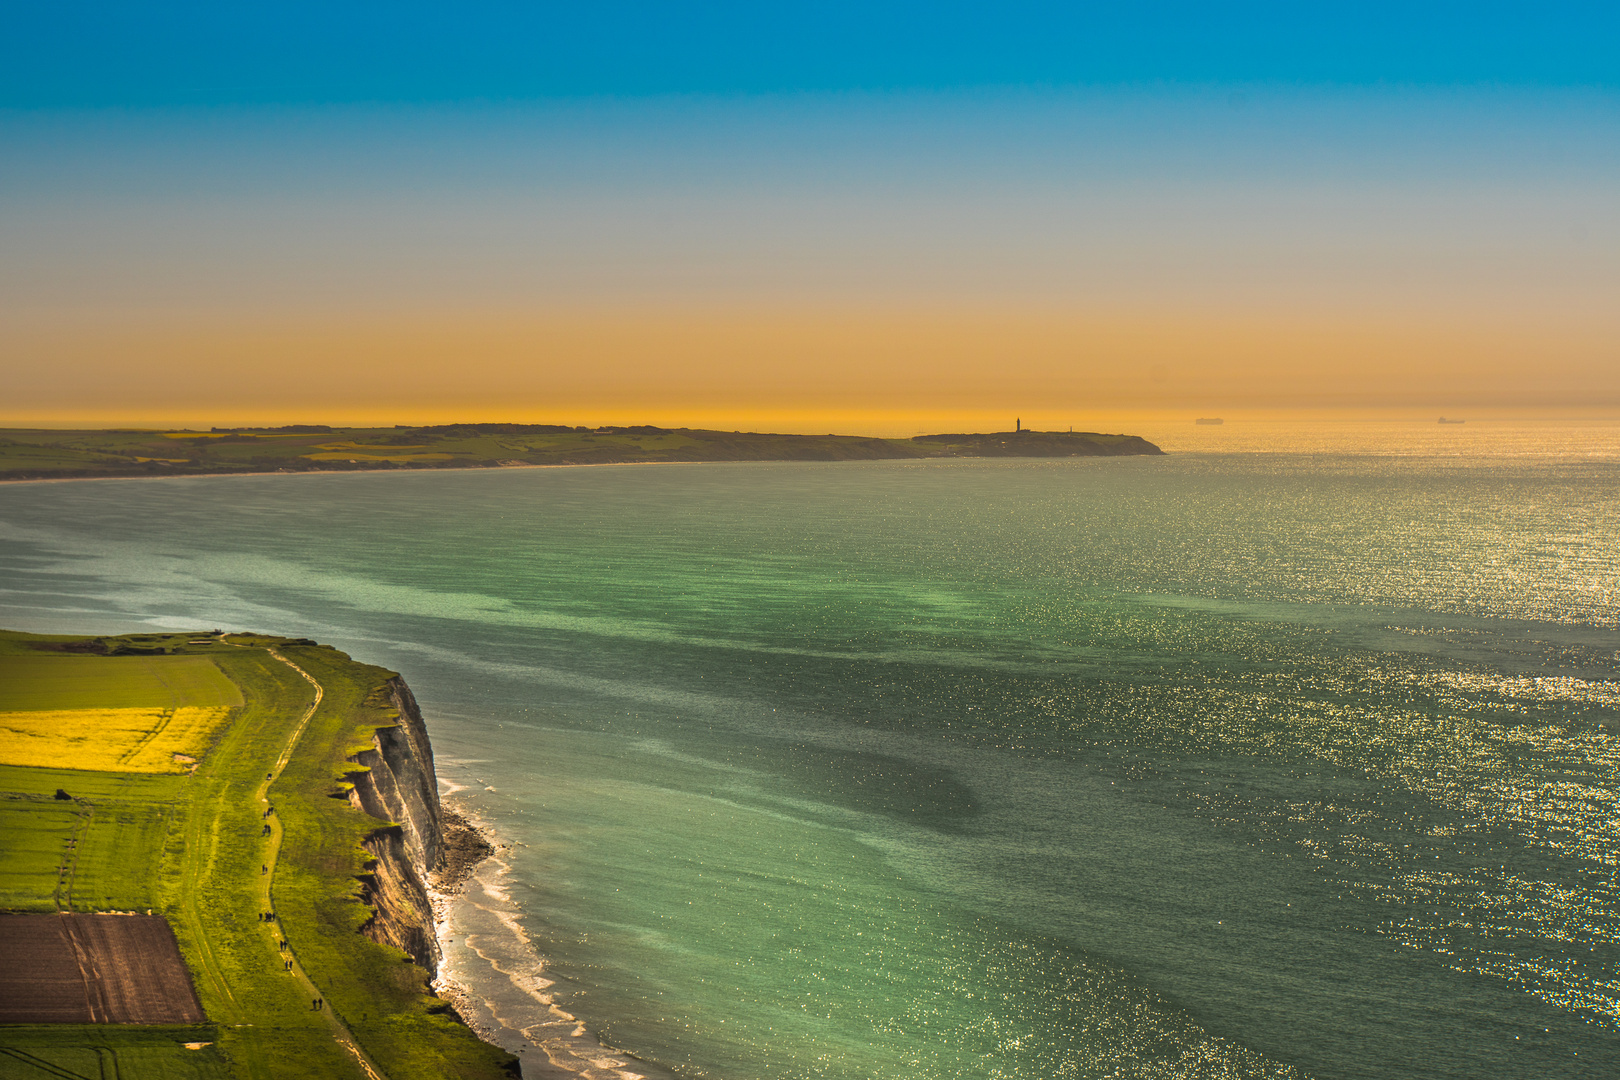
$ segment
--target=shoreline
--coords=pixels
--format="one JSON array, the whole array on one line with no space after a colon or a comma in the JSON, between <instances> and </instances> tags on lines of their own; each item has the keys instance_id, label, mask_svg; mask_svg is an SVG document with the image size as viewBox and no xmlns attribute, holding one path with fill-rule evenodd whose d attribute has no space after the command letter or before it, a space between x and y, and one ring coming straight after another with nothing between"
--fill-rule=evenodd
<instances>
[{"instance_id":1,"label":"shoreline","mask_svg":"<svg viewBox=\"0 0 1620 1080\"><path fill-rule=\"evenodd\" d=\"M103 480L151 481L179 480L214 477L304 476L323 476L388 473L400 474L457 473L479 471L512 471L516 470L640 466L661 466L769 463L776 460L787 461L794 459L749 459L745 460L659 461L527 463L522 465L468 466L408 469L394 468L318 469L202 472L134 475L111 473L103 475L51 477L0 477L0 484L42 484L83 482ZM879 460L925 460L927 459L896 459Z\"/></svg>"},{"instance_id":2,"label":"shoreline","mask_svg":"<svg viewBox=\"0 0 1620 1080\"><path fill-rule=\"evenodd\" d=\"M1140 436L1120 433L1019 431L922 435L906 438L656 428L649 426L585 429L548 425L469 424L385 429L312 426L244 434L245 428L204 432L113 429L0 429L0 483L90 479L360 472L415 472L469 469L572 467L590 465L689 464L760 461L924 460L938 458L1051 458L1162 455L1164 450Z\"/></svg>"},{"instance_id":3,"label":"shoreline","mask_svg":"<svg viewBox=\"0 0 1620 1080\"><path fill-rule=\"evenodd\" d=\"M308 476L329 476L384 473L406 475L434 473L503 472L537 469L574 469L637 466L698 466L776 464L834 464L884 462L982 461L1067 461L1075 458L955 455L942 457L818 459L720 459L687 461L653 460L605 462L530 463L506 466L462 466L451 468L400 469L376 468L203 472L179 474L150 474L144 475L110 474L95 476L0 478L0 485L69 483L112 480L137 482L185 480L217 477ZM1146 456L1151 455L1098 455L1110 458ZM1090 456L1075 455L1090 460Z\"/></svg>"},{"instance_id":4,"label":"shoreline","mask_svg":"<svg viewBox=\"0 0 1620 1080\"><path fill-rule=\"evenodd\" d=\"M453 940L446 936L450 908L463 893L474 870L497 852L496 843L486 834L487 822L482 829L458 809L441 803L441 865L430 870L426 883L428 899L434 916L434 933L441 956L441 969ZM449 1003L455 1016L482 1040L492 1045L501 1046L497 1032L480 1023L467 992L441 970L432 983L433 993Z\"/></svg>"},{"instance_id":5,"label":"shoreline","mask_svg":"<svg viewBox=\"0 0 1620 1080\"><path fill-rule=\"evenodd\" d=\"M586 1021L560 1007L550 991L557 981L548 974L546 959L519 923L524 912L511 900L507 881L512 867L500 855L510 849L493 825L467 807L440 801L446 856L427 884L442 961L432 989L481 1040L518 1055L527 1076L592 1080L675 1080L675 1073L601 1041Z\"/></svg>"}]
</instances>

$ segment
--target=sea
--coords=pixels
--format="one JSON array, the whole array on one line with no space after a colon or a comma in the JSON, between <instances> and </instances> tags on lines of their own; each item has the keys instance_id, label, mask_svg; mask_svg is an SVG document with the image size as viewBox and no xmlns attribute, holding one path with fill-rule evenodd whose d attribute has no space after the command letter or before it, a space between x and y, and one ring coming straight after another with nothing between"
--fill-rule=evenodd
<instances>
[{"instance_id":1,"label":"sea","mask_svg":"<svg viewBox=\"0 0 1620 1080\"><path fill-rule=\"evenodd\" d=\"M403 673L425 707L445 799L485 825L500 847L447 912L445 977L471 1021L520 1054L533 1078L553 1065L594 1077L886 1080L1098 1078L1605 1078L1620 1070L1620 423L1572 422L1193 424L1144 430L1166 457L645 465L0 484L0 626L48 633L220 627L312 637Z\"/></svg>"}]
</instances>

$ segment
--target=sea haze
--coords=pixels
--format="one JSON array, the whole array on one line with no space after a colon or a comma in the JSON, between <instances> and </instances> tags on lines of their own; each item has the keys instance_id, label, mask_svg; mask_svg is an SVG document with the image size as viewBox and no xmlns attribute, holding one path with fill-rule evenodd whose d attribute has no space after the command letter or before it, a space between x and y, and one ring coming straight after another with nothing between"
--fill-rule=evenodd
<instances>
[{"instance_id":1,"label":"sea haze","mask_svg":"<svg viewBox=\"0 0 1620 1080\"><path fill-rule=\"evenodd\" d=\"M506 844L451 919L448 969L513 1049L593 1034L648 1061L634 1072L728 1079L1020 1077L1608 1078L1620 1073L1620 591L1620 450L1610 428L1572 445L1566 431L1513 430L1511 456L1378 453L1183 453L1143 459L678 465L25 484L0 486L0 624L56 632L216 626L312 636L404 673L424 704L446 788ZM536 993L582 1021L563 1024Z\"/></svg>"}]
</instances>

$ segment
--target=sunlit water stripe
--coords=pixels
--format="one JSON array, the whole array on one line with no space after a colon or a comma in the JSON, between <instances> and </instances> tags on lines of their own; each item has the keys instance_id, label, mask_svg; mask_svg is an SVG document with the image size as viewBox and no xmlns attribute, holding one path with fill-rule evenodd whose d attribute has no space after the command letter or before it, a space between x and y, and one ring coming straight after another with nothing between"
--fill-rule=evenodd
<instances>
[{"instance_id":1,"label":"sunlit water stripe","mask_svg":"<svg viewBox=\"0 0 1620 1080\"><path fill-rule=\"evenodd\" d=\"M1620 927L1616 906L1616 671L1617 489L1612 468L1593 462L1241 457L1139 461L706 467L57 485L0 489L0 547L10 624L88 628L122 618L306 632L404 670L430 710L445 763L483 761L461 797L513 844L502 887L543 949L560 1004L620 1045L702 1076L1214 1076L1522 1077L1615 1075ZM505 974L469 967L474 990L510 1016L526 1005Z\"/></svg>"}]
</instances>

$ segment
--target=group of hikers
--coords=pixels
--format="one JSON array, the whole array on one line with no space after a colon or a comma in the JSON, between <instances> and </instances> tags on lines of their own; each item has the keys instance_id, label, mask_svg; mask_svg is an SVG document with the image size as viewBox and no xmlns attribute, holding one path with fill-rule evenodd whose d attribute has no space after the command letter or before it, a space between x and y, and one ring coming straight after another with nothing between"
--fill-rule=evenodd
<instances>
[{"instance_id":1,"label":"group of hikers","mask_svg":"<svg viewBox=\"0 0 1620 1080\"><path fill-rule=\"evenodd\" d=\"M279 921L274 911L259 913L259 921L273 923ZM324 998L317 997L312 999L312 1011L321 1011L325 1008ZM286 952L291 948L288 939L280 938L277 943L279 951ZM274 805L268 805L260 819L267 819L275 813ZM265 820L262 829L261 836L268 836L272 834L271 825ZM284 972L292 972L294 963L292 959L284 959ZM267 875L269 871L268 863L261 864L261 875ZM266 780L274 779L274 773L267 773Z\"/></svg>"},{"instance_id":2,"label":"group of hikers","mask_svg":"<svg viewBox=\"0 0 1620 1080\"><path fill-rule=\"evenodd\" d=\"M274 911L259 913L259 922L277 922L278 918ZM282 938L277 941L278 951L287 952L290 947L289 940ZM293 959L284 959L284 972L293 972ZM274 805L269 805L263 813L262 818L269 818L274 812ZM312 1009L318 1009L323 1007L322 999L313 999ZM269 835L272 831L270 826L267 822L263 827L261 835ZM267 875L269 869L267 864L261 864L261 875Z\"/></svg>"},{"instance_id":3,"label":"group of hikers","mask_svg":"<svg viewBox=\"0 0 1620 1080\"><path fill-rule=\"evenodd\" d=\"M279 917L273 911L269 912L260 912L258 921L265 922L277 922ZM278 951L287 952L291 945L287 939L283 938L277 941ZM284 959L284 971L289 972L293 971L293 961L289 959Z\"/></svg>"}]
</instances>

